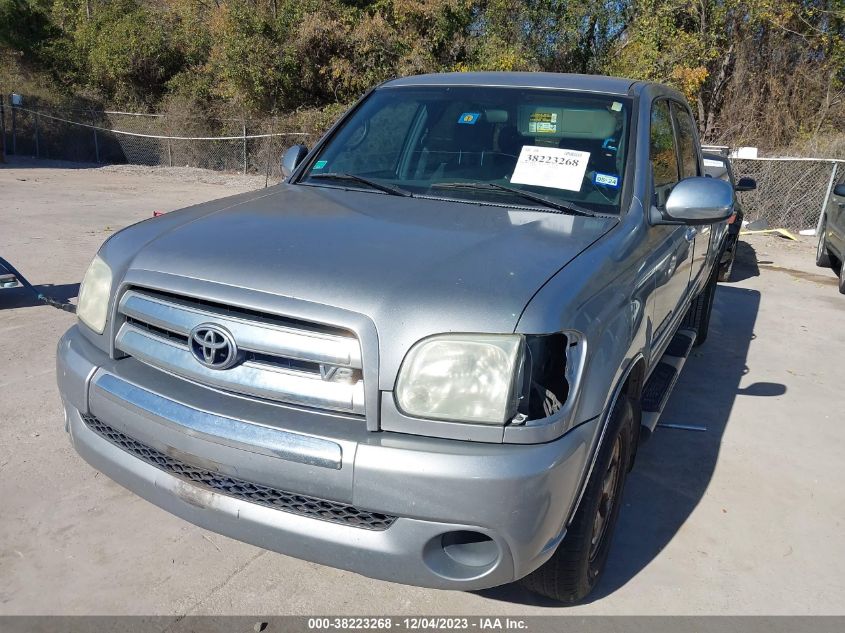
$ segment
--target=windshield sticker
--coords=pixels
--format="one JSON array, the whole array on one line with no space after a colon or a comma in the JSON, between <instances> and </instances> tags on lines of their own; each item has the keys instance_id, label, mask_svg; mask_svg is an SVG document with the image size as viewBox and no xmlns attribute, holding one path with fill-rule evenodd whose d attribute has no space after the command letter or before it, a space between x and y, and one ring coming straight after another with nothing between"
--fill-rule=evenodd
<instances>
[{"instance_id":1,"label":"windshield sticker","mask_svg":"<svg viewBox=\"0 0 845 633\"><path fill-rule=\"evenodd\" d=\"M557 131L557 112L538 112L530 113L528 131L532 134L555 134Z\"/></svg>"},{"instance_id":2,"label":"windshield sticker","mask_svg":"<svg viewBox=\"0 0 845 633\"><path fill-rule=\"evenodd\" d=\"M313 170L318 170L322 169L326 166L327 162L326 160L318 160L314 165L312 169Z\"/></svg>"},{"instance_id":3,"label":"windshield sticker","mask_svg":"<svg viewBox=\"0 0 845 633\"><path fill-rule=\"evenodd\" d=\"M465 112L460 115L457 122L460 124L474 125L478 120L481 114L477 112Z\"/></svg>"},{"instance_id":4,"label":"windshield sticker","mask_svg":"<svg viewBox=\"0 0 845 633\"><path fill-rule=\"evenodd\" d=\"M621 102L615 101L614 101L611 106L611 110L615 112L620 112L622 109L623 104Z\"/></svg>"},{"instance_id":5,"label":"windshield sticker","mask_svg":"<svg viewBox=\"0 0 845 633\"><path fill-rule=\"evenodd\" d=\"M602 185L614 188L618 188L619 184L619 180L618 176L596 172L593 179L594 183L598 185Z\"/></svg>"},{"instance_id":6,"label":"windshield sticker","mask_svg":"<svg viewBox=\"0 0 845 633\"><path fill-rule=\"evenodd\" d=\"M586 170L590 153L582 151L525 145L522 149L515 168L510 180L511 183L532 185L580 192Z\"/></svg>"}]
</instances>

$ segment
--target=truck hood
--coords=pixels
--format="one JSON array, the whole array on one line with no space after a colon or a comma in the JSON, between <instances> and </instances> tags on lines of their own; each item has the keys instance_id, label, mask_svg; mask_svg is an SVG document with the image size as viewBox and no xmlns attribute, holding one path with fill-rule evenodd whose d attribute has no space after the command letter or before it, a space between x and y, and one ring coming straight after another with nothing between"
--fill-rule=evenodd
<instances>
[{"instance_id":1,"label":"truck hood","mask_svg":"<svg viewBox=\"0 0 845 633\"><path fill-rule=\"evenodd\" d=\"M128 268L165 273L251 289L346 309L368 316L378 329L382 361L398 365L388 347L405 352L414 341L433 333L452 331L513 332L522 311L535 292L553 275L617 223L613 218L593 218L504 207L392 196L380 193L284 184L247 196L237 196L229 206L218 201L142 223L144 235ZM159 220L165 220L158 235L152 229Z\"/></svg>"}]
</instances>

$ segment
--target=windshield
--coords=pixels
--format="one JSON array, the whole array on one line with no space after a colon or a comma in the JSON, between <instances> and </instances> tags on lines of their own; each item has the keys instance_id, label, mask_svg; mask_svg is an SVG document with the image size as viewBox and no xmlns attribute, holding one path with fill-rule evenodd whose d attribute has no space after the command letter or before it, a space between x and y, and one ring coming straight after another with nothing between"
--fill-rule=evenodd
<instances>
[{"instance_id":1,"label":"windshield","mask_svg":"<svg viewBox=\"0 0 845 633\"><path fill-rule=\"evenodd\" d=\"M564 91L498 87L386 87L377 90L349 117L307 167L300 182L304 184L367 190L396 195L409 195L518 206L537 206L563 212L583 213L592 212L619 214L631 103L625 98Z\"/></svg>"}]
</instances>

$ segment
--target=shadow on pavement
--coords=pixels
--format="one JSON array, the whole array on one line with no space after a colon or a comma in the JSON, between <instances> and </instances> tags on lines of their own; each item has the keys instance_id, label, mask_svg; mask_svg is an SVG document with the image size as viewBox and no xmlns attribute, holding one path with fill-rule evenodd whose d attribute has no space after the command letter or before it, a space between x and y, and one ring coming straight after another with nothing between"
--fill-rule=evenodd
<instances>
[{"instance_id":1,"label":"shadow on pavement","mask_svg":"<svg viewBox=\"0 0 845 633\"><path fill-rule=\"evenodd\" d=\"M740 239L737 243L733 269L728 283L736 282L759 276L760 272L755 249L749 244Z\"/></svg>"},{"instance_id":2,"label":"shadow on pavement","mask_svg":"<svg viewBox=\"0 0 845 633\"><path fill-rule=\"evenodd\" d=\"M652 438L640 446L635 466L627 481L622 509L604 576L586 602L598 601L628 583L664 549L687 520L700 501L712 478L718 457L722 438L737 395L760 397L778 396L787 392L784 384L756 383L740 389L740 382L748 371L746 360L760 304L760 293L754 290L719 284L708 339L701 347L695 348L686 365L660 422L706 427L706 433L658 428ZM478 592L487 598L536 606L561 607L558 603L532 594L515 583ZM740 241L744 254L743 261L735 263L735 270L745 278L759 274L756 265L749 270L747 257L755 251Z\"/></svg>"},{"instance_id":3,"label":"shadow on pavement","mask_svg":"<svg viewBox=\"0 0 845 633\"><path fill-rule=\"evenodd\" d=\"M0 310L15 308L41 306L45 304L37 299L36 295L26 288L22 286L18 286L13 288L0 289ZM80 284L78 283L57 285L47 284L35 286L37 291L47 296L63 301L67 301L78 296Z\"/></svg>"},{"instance_id":4,"label":"shadow on pavement","mask_svg":"<svg viewBox=\"0 0 845 633\"><path fill-rule=\"evenodd\" d=\"M6 163L0 162L0 170L29 169L39 168L50 169L94 169L107 166L103 163L79 162L74 161L44 158L39 158L21 155L6 155Z\"/></svg>"}]
</instances>

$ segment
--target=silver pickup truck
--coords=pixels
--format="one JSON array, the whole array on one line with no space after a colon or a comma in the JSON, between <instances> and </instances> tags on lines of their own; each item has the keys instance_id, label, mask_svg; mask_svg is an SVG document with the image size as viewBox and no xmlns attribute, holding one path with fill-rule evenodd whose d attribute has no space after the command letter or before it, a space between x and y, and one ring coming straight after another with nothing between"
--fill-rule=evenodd
<instances>
[{"instance_id":1,"label":"silver pickup truck","mask_svg":"<svg viewBox=\"0 0 845 633\"><path fill-rule=\"evenodd\" d=\"M716 283L715 267L733 204L730 184L702 176L702 159L693 118L681 94L661 85L607 77L530 73L460 73L402 78L382 84L365 95L311 150L296 145L283 156L283 184L191 207L127 227L106 241L83 278L76 325L58 343L57 374L72 444L93 467L160 507L200 526L272 550L381 579L436 588L479 589L520 580L530 589L563 602L576 602L591 592L605 564L626 478L640 439L652 431L690 349L705 339Z\"/></svg>"}]
</instances>

